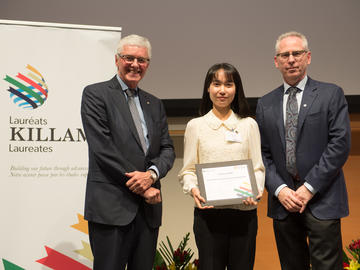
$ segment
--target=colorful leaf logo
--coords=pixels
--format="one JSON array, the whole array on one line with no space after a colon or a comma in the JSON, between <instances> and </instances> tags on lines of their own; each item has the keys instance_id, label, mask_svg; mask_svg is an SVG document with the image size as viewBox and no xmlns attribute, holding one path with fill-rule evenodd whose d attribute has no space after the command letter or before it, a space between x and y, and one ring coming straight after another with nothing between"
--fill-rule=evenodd
<instances>
[{"instance_id":1,"label":"colorful leaf logo","mask_svg":"<svg viewBox=\"0 0 360 270\"><path fill-rule=\"evenodd\" d=\"M35 109L44 104L48 96L48 86L47 86L44 78L38 70L31 65L27 65L26 69L30 72L26 76L20 73L16 74L16 78L11 77L7 75L4 80L10 83L9 89L6 90L10 92L10 97L13 101L19 107L26 109Z\"/></svg>"},{"instance_id":2,"label":"colorful leaf logo","mask_svg":"<svg viewBox=\"0 0 360 270\"><path fill-rule=\"evenodd\" d=\"M55 270L92 270L89 267L58 251L47 246L44 246L46 251L47 256L40 259L36 260L36 262L49 268ZM72 250L72 252L80 255L85 258L90 262L93 262L93 256L91 250L90 244L84 241L81 241L82 245L82 248L77 250ZM78 219L78 223L70 226L75 229L84 234L88 235L88 226L87 222L82 214L77 214ZM5 270L25 270L25 269L3 258L2 260Z\"/></svg>"},{"instance_id":3,"label":"colorful leaf logo","mask_svg":"<svg viewBox=\"0 0 360 270\"><path fill-rule=\"evenodd\" d=\"M67 269L76 270L90 270L92 269L75 260L55 250L45 246L46 251L48 256L36 261L37 262L50 268L56 270L69 270ZM82 241L83 248L79 250L74 250L72 251L84 257L90 261L93 261L93 256L91 251L90 244ZM83 233L88 234L88 229L87 222L81 214L77 214L79 223L70 226Z\"/></svg>"}]
</instances>

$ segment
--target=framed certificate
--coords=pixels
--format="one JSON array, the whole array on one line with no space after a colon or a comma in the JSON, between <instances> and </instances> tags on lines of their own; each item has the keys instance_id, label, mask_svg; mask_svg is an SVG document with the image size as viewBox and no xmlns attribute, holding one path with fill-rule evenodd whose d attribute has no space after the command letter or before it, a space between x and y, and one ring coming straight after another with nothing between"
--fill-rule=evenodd
<instances>
[{"instance_id":1,"label":"framed certificate","mask_svg":"<svg viewBox=\"0 0 360 270\"><path fill-rule=\"evenodd\" d=\"M226 162L195 164L199 187L201 196L205 198L206 202L204 205L222 206L223 205L241 204L246 197L251 197L256 198L258 191L252 162L249 158L248 160L239 160Z\"/></svg>"}]
</instances>

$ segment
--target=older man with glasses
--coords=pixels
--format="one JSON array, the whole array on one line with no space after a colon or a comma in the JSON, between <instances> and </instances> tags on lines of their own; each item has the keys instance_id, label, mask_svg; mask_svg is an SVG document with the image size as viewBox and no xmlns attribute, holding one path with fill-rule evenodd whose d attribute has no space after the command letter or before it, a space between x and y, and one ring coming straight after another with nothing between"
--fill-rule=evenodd
<instances>
[{"instance_id":1,"label":"older man with glasses","mask_svg":"<svg viewBox=\"0 0 360 270\"><path fill-rule=\"evenodd\" d=\"M307 68L311 61L311 55L306 37L298 32L289 32L279 36L276 45L275 65L281 73L284 83L279 87L263 97L258 102L256 115L260 130L261 136L263 160L266 168L266 176L265 185L268 191L268 216L273 218L273 226L282 270L313 270L342 270L342 243L340 218L349 215L347 192L342 168L348 156L350 148L350 127L347 103L341 88L333 84L316 81L307 76Z\"/></svg>"},{"instance_id":2,"label":"older man with glasses","mask_svg":"<svg viewBox=\"0 0 360 270\"><path fill-rule=\"evenodd\" d=\"M162 212L160 186L160 179L164 177L171 168L175 157L172 140L169 136L165 111L162 103L158 98L139 88L138 84L145 74L149 66L151 55L151 44L146 38L135 35L130 35L120 40L115 57L115 61L118 72L111 80L87 86L83 92L81 112L83 124L89 146L89 169L87 181L85 204L85 219L88 220L90 244L94 257L94 270L152 270Z\"/></svg>"}]
</instances>

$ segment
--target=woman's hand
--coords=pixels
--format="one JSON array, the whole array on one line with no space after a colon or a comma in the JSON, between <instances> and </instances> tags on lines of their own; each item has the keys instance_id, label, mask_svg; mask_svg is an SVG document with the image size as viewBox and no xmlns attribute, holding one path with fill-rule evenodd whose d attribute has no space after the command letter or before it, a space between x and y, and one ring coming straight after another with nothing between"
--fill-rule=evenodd
<instances>
[{"instance_id":1,"label":"woman's hand","mask_svg":"<svg viewBox=\"0 0 360 270\"><path fill-rule=\"evenodd\" d=\"M255 198L257 199L252 198L254 197L249 197L244 200L243 201L244 205L257 205L260 200L262 196L262 193L260 194Z\"/></svg>"},{"instance_id":2,"label":"woman's hand","mask_svg":"<svg viewBox=\"0 0 360 270\"><path fill-rule=\"evenodd\" d=\"M200 209L204 209L215 208L212 206L204 206L201 204L206 202L204 198L200 195L200 192L198 188L192 188L191 191L193 197L195 202L197 208L198 207Z\"/></svg>"}]
</instances>

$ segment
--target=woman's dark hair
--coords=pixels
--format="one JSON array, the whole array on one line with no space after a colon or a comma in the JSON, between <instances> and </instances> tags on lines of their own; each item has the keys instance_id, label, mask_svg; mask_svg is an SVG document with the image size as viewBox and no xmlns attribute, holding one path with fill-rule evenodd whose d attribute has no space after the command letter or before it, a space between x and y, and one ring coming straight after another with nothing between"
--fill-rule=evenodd
<instances>
[{"instance_id":1,"label":"woman's dark hair","mask_svg":"<svg viewBox=\"0 0 360 270\"><path fill-rule=\"evenodd\" d=\"M249 106L245 97L242 83L240 75L236 68L232 65L227 63L220 63L212 66L208 71L205 78L202 98L199 112L201 116L205 115L207 113L211 110L213 106L208 90L211 84L216 77L219 70L223 69L227 80L234 82L235 86L235 95L234 99L231 104L232 111L241 117L246 117L250 116L250 110Z\"/></svg>"}]
</instances>

